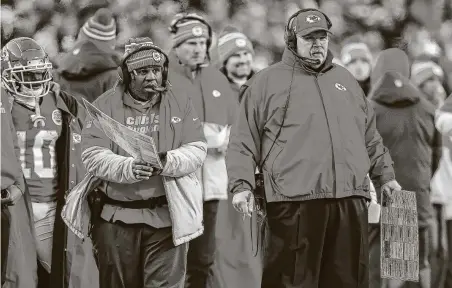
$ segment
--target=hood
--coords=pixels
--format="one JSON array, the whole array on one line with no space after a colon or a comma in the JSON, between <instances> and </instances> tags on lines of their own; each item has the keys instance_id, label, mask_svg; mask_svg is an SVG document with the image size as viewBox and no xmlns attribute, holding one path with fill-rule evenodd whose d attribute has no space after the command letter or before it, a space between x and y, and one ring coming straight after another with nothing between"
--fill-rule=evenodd
<instances>
[{"instance_id":1,"label":"hood","mask_svg":"<svg viewBox=\"0 0 452 288\"><path fill-rule=\"evenodd\" d=\"M410 106L415 104L419 102L422 97L421 92L410 82L408 78L399 73L394 71L391 71L384 74L373 88L369 95L369 99L386 106L394 106L401 107Z\"/></svg>"},{"instance_id":2,"label":"hood","mask_svg":"<svg viewBox=\"0 0 452 288\"><path fill-rule=\"evenodd\" d=\"M408 57L405 52L397 48L391 48L382 51L378 56L376 60L376 63L372 70L371 79L371 87L374 87L380 79L385 73L390 72L396 72L405 78L409 79L410 75L410 63Z\"/></svg>"},{"instance_id":3,"label":"hood","mask_svg":"<svg viewBox=\"0 0 452 288\"><path fill-rule=\"evenodd\" d=\"M294 68L295 69L302 70L309 74L316 74L320 72L325 72L333 67L333 57L334 59L332 52L328 50L326 59L323 65L320 69L321 70L317 71L310 67L303 61L301 57L296 54L293 50L286 47L283 54L282 58L282 62Z\"/></svg>"},{"instance_id":4,"label":"hood","mask_svg":"<svg viewBox=\"0 0 452 288\"><path fill-rule=\"evenodd\" d=\"M120 64L121 57L117 52L112 49L108 49L102 50L93 43L89 41L78 43L72 50L72 51L63 56L59 69L60 74L67 79L81 79L93 76L109 70L116 69Z\"/></svg>"}]
</instances>

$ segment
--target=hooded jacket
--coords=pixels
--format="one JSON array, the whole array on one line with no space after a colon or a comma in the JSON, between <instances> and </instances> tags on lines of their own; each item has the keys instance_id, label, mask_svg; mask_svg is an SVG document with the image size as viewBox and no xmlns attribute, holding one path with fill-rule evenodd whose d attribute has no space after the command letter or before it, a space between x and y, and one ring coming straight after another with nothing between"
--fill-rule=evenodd
<instances>
[{"instance_id":1,"label":"hooded jacket","mask_svg":"<svg viewBox=\"0 0 452 288\"><path fill-rule=\"evenodd\" d=\"M185 90L191 99L198 116L202 123L203 131L207 141L208 154L202 168L197 171L197 175L203 185L204 201L227 199L227 174L224 154L218 152L217 148L223 148L228 145L230 128L235 119L235 114L238 106L226 77L219 71L207 62L200 66L195 72L194 78L189 68L181 64L174 50L169 53L169 79L174 89Z\"/></svg>"},{"instance_id":2,"label":"hooded jacket","mask_svg":"<svg viewBox=\"0 0 452 288\"><path fill-rule=\"evenodd\" d=\"M164 167L160 174L163 179L172 224L173 240L175 245L183 244L203 234L202 213L202 189L194 173L202 164L206 155L206 145L199 120L188 97L183 92L170 89L162 95L159 109L160 129L158 146ZM63 218L67 225L82 239L86 234L86 221L81 216L85 211L79 209L78 203L85 202L87 193L97 187L100 183L99 179L106 182L108 188L104 192L111 198L121 201L125 201L136 200L139 194L130 184L141 182L133 176L132 165L134 158L125 153L119 153L120 147L106 136L104 132L92 125L86 125L83 130L82 151L82 159L89 173L81 183L70 192L63 213ZM124 86L118 85L103 94L93 104L110 117L120 122L124 122ZM91 117L86 118L90 121Z\"/></svg>"},{"instance_id":3,"label":"hooded jacket","mask_svg":"<svg viewBox=\"0 0 452 288\"><path fill-rule=\"evenodd\" d=\"M399 49L389 49L384 51L379 56L372 77L374 84L369 97L374 107L376 116L376 126L394 162L394 168L397 180L404 189L416 192L419 226L426 226L432 215L432 207L430 201L430 181L439 161L439 155L441 147L440 136L435 127L434 122L435 108L409 80L409 74L406 68L410 66L407 55Z\"/></svg>"},{"instance_id":4,"label":"hooded jacket","mask_svg":"<svg viewBox=\"0 0 452 288\"><path fill-rule=\"evenodd\" d=\"M79 43L68 53L62 57L57 73L56 81L60 84L61 88L74 96L80 103L82 97L91 102L109 89L113 87L118 78L117 68L120 64L120 56L113 50L103 50L99 48L93 43L89 41L84 41Z\"/></svg>"},{"instance_id":5,"label":"hooded jacket","mask_svg":"<svg viewBox=\"0 0 452 288\"><path fill-rule=\"evenodd\" d=\"M368 172L375 185L379 186L394 179L392 161L375 126L375 115L359 85L352 75L343 67L333 64L331 52L328 52L327 60L320 72L315 72L306 68L296 54L286 48L281 61L259 72L242 87L243 98L240 105L238 120L232 129L230 143L228 148L227 163L230 189L232 193L255 189L254 173L257 165L265 161L263 169L266 197L268 202L285 201L300 201L314 199L360 196L370 199ZM283 112L287 100L287 111ZM281 126L280 136L276 137Z\"/></svg>"}]
</instances>

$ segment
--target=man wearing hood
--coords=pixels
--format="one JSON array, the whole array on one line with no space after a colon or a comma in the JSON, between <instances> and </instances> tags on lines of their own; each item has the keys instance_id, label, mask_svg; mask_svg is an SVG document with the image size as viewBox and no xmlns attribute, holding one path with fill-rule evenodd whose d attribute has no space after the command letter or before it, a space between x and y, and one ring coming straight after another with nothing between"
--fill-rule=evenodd
<instances>
[{"instance_id":1,"label":"man wearing hood","mask_svg":"<svg viewBox=\"0 0 452 288\"><path fill-rule=\"evenodd\" d=\"M174 88L185 90L191 99L202 124L207 143L208 150L206 159L202 167L197 173L203 188L204 198L203 208L204 212L204 234L190 242L188 256L187 282L186 287L202 288L206 286L215 259L215 230L219 200L227 200L227 176L225 160L225 154L228 143L230 127L233 122L237 108L237 104L227 79L219 70L210 65L209 49L212 39L212 31L210 26L203 17L196 14L177 14L171 24L170 30L173 36L173 48L169 55L169 79Z\"/></svg>"},{"instance_id":2,"label":"man wearing hood","mask_svg":"<svg viewBox=\"0 0 452 288\"><path fill-rule=\"evenodd\" d=\"M433 211L430 201L430 183L432 176L438 165L440 149L440 136L437 132L434 122L435 108L409 80L410 68L408 56L402 51L396 48L391 48L380 53L372 74L372 90L368 97L374 106L376 117L376 126L394 162L394 169L400 184L407 190L416 192L419 232L420 287L430 287L431 271L429 263L429 223L432 219ZM380 247L379 227L374 227L376 231L372 231L371 257L372 271L372 287L379 287ZM388 280L390 287L405 287L402 281L396 280Z\"/></svg>"},{"instance_id":3,"label":"man wearing hood","mask_svg":"<svg viewBox=\"0 0 452 288\"><path fill-rule=\"evenodd\" d=\"M390 196L393 192L401 189L395 178L392 161L375 126L375 115L359 84L345 68L332 63L333 55L328 49L329 31L332 25L328 17L318 9L301 9L289 19L285 32L286 48L281 61L259 72L241 88L243 96L240 106L238 119L232 129L227 158L229 185L233 198L233 205L240 212L250 216L254 209L252 191L256 189L255 170L258 165L262 169L265 194L260 196L265 198L266 216L272 240L269 249L274 257L266 259L261 287L368 287L368 216L367 205L371 198L368 172L373 183ZM272 245L278 242L283 245Z\"/></svg>"},{"instance_id":4,"label":"man wearing hood","mask_svg":"<svg viewBox=\"0 0 452 288\"><path fill-rule=\"evenodd\" d=\"M214 287L248 287L253 288L260 287L262 271L262 263L260 255L255 255L252 244L252 234L251 230L252 226L249 221L244 221L240 214L233 207L231 201L220 201L217 220L217 249L214 267L214 278L218 284ZM239 103L239 91L241 86L254 75L251 65L254 57L254 50L252 44L246 35L240 32L234 27L228 25L219 36L217 47L219 58L219 63L223 66L219 69L227 78L230 82L231 88L235 93L234 98Z\"/></svg>"},{"instance_id":5,"label":"man wearing hood","mask_svg":"<svg viewBox=\"0 0 452 288\"><path fill-rule=\"evenodd\" d=\"M202 190L194 173L203 163L207 149L200 122L185 91L176 91L167 83L168 59L166 54L147 37L129 39L125 47L125 52L121 67L122 81L118 85L101 95L93 104L110 117L131 129L153 138L162 163L162 169L130 155L109 138L90 117L82 134L82 159L89 173L102 180L97 187L101 205L97 209L93 224L92 233L99 272L100 288L157 287L183 287L186 273L188 241L202 234Z\"/></svg>"},{"instance_id":6,"label":"man wearing hood","mask_svg":"<svg viewBox=\"0 0 452 288\"><path fill-rule=\"evenodd\" d=\"M58 82L63 89L73 95L80 101L82 97L92 103L99 96L109 89L113 87L118 78L117 68L120 62L120 58L114 50L116 41L116 24L111 12L106 8L101 8L86 22L80 30L76 44L72 50L62 57L60 66L57 72Z\"/></svg>"}]
</instances>

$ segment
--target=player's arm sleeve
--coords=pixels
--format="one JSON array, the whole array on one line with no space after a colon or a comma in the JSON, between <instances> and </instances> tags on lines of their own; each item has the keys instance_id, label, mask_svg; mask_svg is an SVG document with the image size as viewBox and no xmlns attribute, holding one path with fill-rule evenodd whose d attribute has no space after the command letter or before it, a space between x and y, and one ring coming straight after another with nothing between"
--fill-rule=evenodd
<instances>
[{"instance_id":1,"label":"player's arm sleeve","mask_svg":"<svg viewBox=\"0 0 452 288\"><path fill-rule=\"evenodd\" d=\"M366 101L366 111L367 115L366 119L366 123L365 142L368 154L371 164L369 174L371 179L374 184L379 187L388 182L395 179L395 174L393 168L393 162L388 150L384 145L383 141L381 136L377 130L376 125L376 118L374 110L372 106L368 100L364 99Z\"/></svg>"},{"instance_id":2,"label":"player's arm sleeve","mask_svg":"<svg viewBox=\"0 0 452 288\"><path fill-rule=\"evenodd\" d=\"M133 157L127 157L118 155L112 152L111 147L112 144L110 139L95 124L93 119L88 114L86 123L82 131L82 162L89 173L103 180L118 183L133 183L141 181L135 178L132 168Z\"/></svg>"},{"instance_id":3,"label":"player's arm sleeve","mask_svg":"<svg viewBox=\"0 0 452 288\"><path fill-rule=\"evenodd\" d=\"M180 177L194 172L202 166L207 154L207 144L203 132L201 122L189 98L185 110L185 114L182 132L182 143L181 147L165 152L160 153L160 157L162 161L163 169L160 174L163 176L176 177Z\"/></svg>"},{"instance_id":4,"label":"player's arm sleeve","mask_svg":"<svg viewBox=\"0 0 452 288\"><path fill-rule=\"evenodd\" d=\"M226 162L229 181L229 191L232 193L238 193L244 191L253 191L255 188L255 174L257 163L260 163L261 153L260 145L261 139L260 132L264 124L262 115L263 113L261 105L257 99L261 99L263 96L258 94L263 93L258 87L257 83L248 87L244 85L241 89L241 102L239 108L237 122L232 126L226 158Z\"/></svg>"},{"instance_id":5,"label":"player's arm sleeve","mask_svg":"<svg viewBox=\"0 0 452 288\"><path fill-rule=\"evenodd\" d=\"M2 91L1 104L1 133L2 131L1 140L1 190L7 189L13 185L17 186L22 192L25 190L25 185L19 161L19 155L16 155L17 141L17 136L12 122L11 109L6 92Z\"/></svg>"}]
</instances>

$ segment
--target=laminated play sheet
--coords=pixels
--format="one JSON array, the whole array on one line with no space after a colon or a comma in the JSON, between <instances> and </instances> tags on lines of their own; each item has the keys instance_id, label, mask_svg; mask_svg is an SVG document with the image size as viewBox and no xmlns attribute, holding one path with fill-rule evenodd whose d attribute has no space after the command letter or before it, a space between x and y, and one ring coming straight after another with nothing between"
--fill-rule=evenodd
<instances>
[{"instance_id":1,"label":"laminated play sheet","mask_svg":"<svg viewBox=\"0 0 452 288\"><path fill-rule=\"evenodd\" d=\"M382 192L381 221L381 277L385 278L419 282L419 253L418 218L415 192L405 191L404 190L395 193L390 201Z\"/></svg>"}]
</instances>

